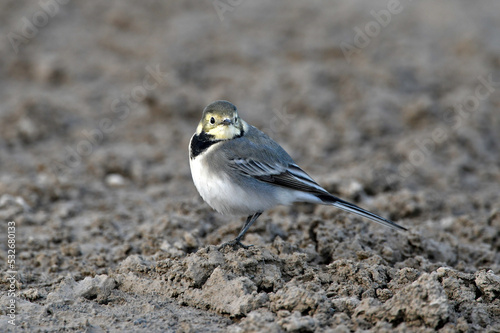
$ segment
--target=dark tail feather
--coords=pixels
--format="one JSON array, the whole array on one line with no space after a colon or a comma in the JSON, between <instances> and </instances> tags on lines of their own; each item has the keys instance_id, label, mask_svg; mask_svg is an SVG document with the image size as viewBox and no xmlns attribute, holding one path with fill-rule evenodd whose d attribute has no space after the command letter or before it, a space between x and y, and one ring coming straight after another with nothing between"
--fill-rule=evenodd
<instances>
[{"instance_id":1,"label":"dark tail feather","mask_svg":"<svg viewBox=\"0 0 500 333\"><path fill-rule=\"evenodd\" d=\"M320 195L317 197L327 204L330 204L345 211L353 213L369 219L373 221L391 228L398 230L407 230L407 229L387 219L381 217L375 214L361 208L353 204L338 198L332 195L328 196L324 195Z\"/></svg>"}]
</instances>

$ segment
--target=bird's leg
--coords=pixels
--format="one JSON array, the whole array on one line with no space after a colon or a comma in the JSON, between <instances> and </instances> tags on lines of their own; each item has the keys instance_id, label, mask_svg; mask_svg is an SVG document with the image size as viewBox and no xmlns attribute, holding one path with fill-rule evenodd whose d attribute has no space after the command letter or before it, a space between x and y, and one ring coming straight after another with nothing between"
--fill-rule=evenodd
<instances>
[{"instance_id":1,"label":"bird's leg","mask_svg":"<svg viewBox=\"0 0 500 333\"><path fill-rule=\"evenodd\" d=\"M244 225L239 234L235 239L235 241L241 245L240 241L250 227L257 219L262 213L263 212L257 212L252 216L248 216L248 217Z\"/></svg>"},{"instance_id":2,"label":"bird's leg","mask_svg":"<svg viewBox=\"0 0 500 333\"><path fill-rule=\"evenodd\" d=\"M234 240L224 243L218 247L219 250L225 247L226 246L231 245L234 249L234 247L239 246L244 248L247 249L254 245L248 245L248 246L241 243L241 240L250 227L257 219L262 213L263 212L258 212L254 214L249 216L248 216L246 221L243 227L238 235Z\"/></svg>"}]
</instances>

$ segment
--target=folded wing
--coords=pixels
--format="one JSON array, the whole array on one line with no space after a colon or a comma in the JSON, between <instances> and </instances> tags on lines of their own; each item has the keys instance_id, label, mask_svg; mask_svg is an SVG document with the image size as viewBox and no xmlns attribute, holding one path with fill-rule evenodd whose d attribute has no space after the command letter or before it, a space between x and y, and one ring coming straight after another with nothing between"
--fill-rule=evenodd
<instances>
[{"instance_id":1,"label":"folded wing","mask_svg":"<svg viewBox=\"0 0 500 333\"><path fill-rule=\"evenodd\" d=\"M295 164L290 164L286 165L275 163L268 163L247 159L235 159L231 161L231 167L248 176L252 177L261 181L284 187L292 190L296 190L310 193L316 195L327 195L330 194L318 184L306 173L299 167Z\"/></svg>"},{"instance_id":2,"label":"folded wing","mask_svg":"<svg viewBox=\"0 0 500 333\"><path fill-rule=\"evenodd\" d=\"M268 163L247 159L235 159L231 161L230 166L241 173L261 181L280 186L293 190L303 191L311 194L320 199L323 203L332 205L343 210L353 213L394 229L407 230L407 229L389 220L361 208L353 204L336 197L332 195L318 184L305 172L298 166L292 163L285 165L277 163Z\"/></svg>"}]
</instances>

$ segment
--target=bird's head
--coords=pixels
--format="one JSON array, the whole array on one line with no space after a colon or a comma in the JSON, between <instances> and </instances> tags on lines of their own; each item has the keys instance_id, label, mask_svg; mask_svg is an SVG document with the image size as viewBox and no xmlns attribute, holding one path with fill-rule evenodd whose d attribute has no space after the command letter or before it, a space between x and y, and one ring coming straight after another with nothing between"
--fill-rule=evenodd
<instances>
[{"instance_id":1,"label":"bird's head","mask_svg":"<svg viewBox=\"0 0 500 333\"><path fill-rule=\"evenodd\" d=\"M231 102L220 100L212 103L205 107L204 111L196 132L198 134L204 133L216 140L227 140L239 137L245 132L248 125L239 117L236 107Z\"/></svg>"}]
</instances>

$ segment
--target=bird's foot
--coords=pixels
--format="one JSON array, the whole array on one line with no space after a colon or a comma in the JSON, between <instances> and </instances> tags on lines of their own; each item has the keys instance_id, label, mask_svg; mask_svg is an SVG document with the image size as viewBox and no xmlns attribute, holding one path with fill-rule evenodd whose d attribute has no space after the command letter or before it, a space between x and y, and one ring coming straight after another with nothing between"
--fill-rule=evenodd
<instances>
[{"instance_id":1,"label":"bird's foot","mask_svg":"<svg viewBox=\"0 0 500 333\"><path fill-rule=\"evenodd\" d=\"M253 245L243 245L239 239L234 239L234 240L227 242L226 242L222 244L217 248L219 251L224 248L228 246L233 247L231 248L236 249L239 247L243 247L241 248L247 249L253 246Z\"/></svg>"}]
</instances>

